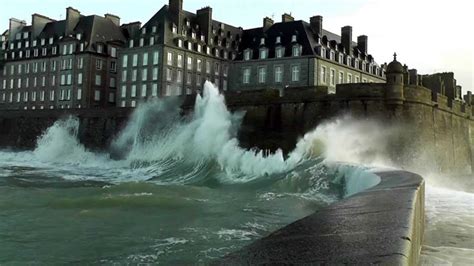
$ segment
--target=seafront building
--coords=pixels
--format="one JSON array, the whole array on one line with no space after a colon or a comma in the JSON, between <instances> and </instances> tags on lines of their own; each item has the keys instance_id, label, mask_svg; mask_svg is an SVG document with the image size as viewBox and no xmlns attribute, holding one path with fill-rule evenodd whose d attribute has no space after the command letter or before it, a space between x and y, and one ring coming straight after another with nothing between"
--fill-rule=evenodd
<instances>
[{"instance_id":1,"label":"seafront building","mask_svg":"<svg viewBox=\"0 0 474 266\"><path fill-rule=\"evenodd\" d=\"M323 29L323 16L312 16L309 21L295 20L290 14L283 14L280 23L266 16L261 27L246 30L213 19L212 7L205 7L193 13L183 9L183 0L170 0L158 12L143 25L139 21L121 25L119 16L108 14L104 16L84 16L72 8L67 8L65 20L56 21L41 15L33 14L31 26L17 19L10 19L10 28L0 36L0 109L24 110L82 108L133 107L149 98L198 94L206 80L213 82L221 91L238 91L264 89L310 88L320 86L326 87L329 94L336 93L336 85L358 83L366 84L386 82L386 64L378 65L368 50L368 36L357 36L357 42L353 41L352 26L343 26L339 35ZM451 99L461 101L461 87L457 85L453 72L422 76L403 65L402 69L405 82L422 85Z\"/></svg>"},{"instance_id":2,"label":"seafront building","mask_svg":"<svg viewBox=\"0 0 474 266\"><path fill-rule=\"evenodd\" d=\"M126 38L120 26L120 20L117 16L108 14L103 17L94 15L87 16L81 15L79 11L72 8L66 8L66 19L57 21L38 14L33 14L31 25L27 25L25 21L10 19L9 29L1 36L0 85L0 109L9 109L32 110L38 109L112 107L116 105L118 50L125 45Z\"/></svg>"}]
</instances>

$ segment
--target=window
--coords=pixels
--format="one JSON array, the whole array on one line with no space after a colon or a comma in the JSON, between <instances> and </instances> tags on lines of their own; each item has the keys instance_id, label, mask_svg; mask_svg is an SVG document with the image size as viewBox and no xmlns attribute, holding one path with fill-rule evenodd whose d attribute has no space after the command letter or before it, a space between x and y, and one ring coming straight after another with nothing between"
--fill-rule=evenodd
<instances>
[{"instance_id":1,"label":"window","mask_svg":"<svg viewBox=\"0 0 474 266\"><path fill-rule=\"evenodd\" d=\"M46 86L46 78L44 75L42 78L42 85L41 83L42 87L44 87Z\"/></svg>"},{"instance_id":2,"label":"window","mask_svg":"<svg viewBox=\"0 0 474 266\"><path fill-rule=\"evenodd\" d=\"M54 101L55 99L55 91L50 91L50 101Z\"/></svg>"},{"instance_id":3,"label":"window","mask_svg":"<svg viewBox=\"0 0 474 266\"><path fill-rule=\"evenodd\" d=\"M40 101L42 101L42 103L45 99L45 91L40 91Z\"/></svg>"},{"instance_id":4,"label":"window","mask_svg":"<svg viewBox=\"0 0 474 266\"><path fill-rule=\"evenodd\" d=\"M132 82L138 81L137 80L137 71L135 68L132 72Z\"/></svg>"},{"instance_id":5,"label":"window","mask_svg":"<svg viewBox=\"0 0 474 266\"><path fill-rule=\"evenodd\" d=\"M344 57L341 53L339 56L339 63L342 64L344 63Z\"/></svg>"},{"instance_id":6,"label":"window","mask_svg":"<svg viewBox=\"0 0 474 266\"><path fill-rule=\"evenodd\" d=\"M132 108L136 107L136 101L134 100L132 101L131 102L131 107L134 107Z\"/></svg>"},{"instance_id":7,"label":"window","mask_svg":"<svg viewBox=\"0 0 474 266\"><path fill-rule=\"evenodd\" d=\"M196 86L200 87L201 85L201 76L202 75L198 74L196 76Z\"/></svg>"},{"instance_id":8,"label":"window","mask_svg":"<svg viewBox=\"0 0 474 266\"><path fill-rule=\"evenodd\" d=\"M134 46L134 40L130 40L129 43L129 48L133 48Z\"/></svg>"},{"instance_id":9,"label":"window","mask_svg":"<svg viewBox=\"0 0 474 266\"><path fill-rule=\"evenodd\" d=\"M132 85L131 90L131 97L134 98L136 97L136 85Z\"/></svg>"},{"instance_id":10,"label":"window","mask_svg":"<svg viewBox=\"0 0 474 266\"><path fill-rule=\"evenodd\" d=\"M97 46L97 53L103 53L103 45L99 44Z\"/></svg>"},{"instance_id":11,"label":"window","mask_svg":"<svg viewBox=\"0 0 474 266\"><path fill-rule=\"evenodd\" d=\"M243 84L249 84L250 82L251 69L249 68L244 68L243 71Z\"/></svg>"},{"instance_id":12,"label":"window","mask_svg":"<svg viewBox=\"0 0 474 266\"><path fill-rule=\"evenodd\" d=\"M359 83L360 81L360 77L356 76L355 77L355 83Z\"/></svg>"},{"instance_id":13,"label":"window","mask_svg":"<svg viewBox=\"0 0 474 266\"><path fill-rule=\"evenodd\" d=\"M188 70L192 70L193 68L193 61L192 57L187 57L187 68Z\"/></svg>"},{"instance_id":14,"label":"window","mask_svg":"<svg viewBox=\"0 0 474 266\"><path fill-rule=\"evenodd\" d=\"M51 81L51 85L54 86L56 85L56 76L52 76ZM27 82L28 84L28 80L27 78Z\"/></svg>"},{"instance_id":15,"label":"window","mask_svg":"<svg viewBox=\"0 0 474 266\"><path fill-rule=\"evenodd\" d=\"M122 60L122 67L125 68L127 67L128 63L128 55L123 55Z\"/></svg>"},{"instance_id":16,"label":"window","mask_svg":"<svg viewBox=\"0 0 474 266\"><path fill-rule=\"evenodd\" d=\"M296 35L292 35L292 42L297 42L297 36Z\"/></svg>"},{"instance_id":17,"label":"window","mask_svg":"<svg viewBox=\"0 0 474 266\"><path fill-rule=\"evenodd\" d=\"M267 59L268 55L268 50L265 48L264 48L260 50L260 59Z\"/></svg>"},{"instance_id":18,"label":"window","mask_svg":"<svg viewBox=\"0 0 474 266\"><path fill-rule=\"evenodd\" d=\"M153 70L152 74L152 78L154 81L158 80L158 67L154 67Z\"/></svg>"},{"instance_id":19,"label":"window","mask_svg":"<svg viewBox=\"0 0 474 266\"><path fill-rule=\"evenodd\" d=\"M215 63L215 68L214 66L215 74L215 75L219 75L220 73L220 64L219 63Z\"/></svg>"},{"instance_id":20,"label":"window","mask_svg":"<svg viewBox=\"0 0 474 266\"><path fill-rule=\"evenodd\" d=\"M286 50L282 47L278 47L277 49L276 47L276 57L278 58L282 58L284 55L284 51Z\"/></svg>"},{"instance_id":21,"label":"window","mask_svg":"<svg viewBox=\"0 0 474 266\"><path fill-rule=\"evenodd\" d=\"M177 58L177 66L181 68L183 67L183 55L178 55Z\"/></svg>"},{"instance_id":22,"label":"window","mask_svg":"<svg viewBox=\"0 0 474 266\"><path fill-rule=\"evenodd\" d=\"M173 54L170 52L168 52L167 55L167 64L170 66L174 65L173 64Z\"/></svg>"},{"instance_id":23,"label":"window","mask_svg":"<svg viewBox=\"0 0 474 266\"><path fill-rule=\"evenodd\" d=\"M183 79L183 72L180 70L178 70L177 73L177 83L182 83Z\"/></svg>"},{"instance_id":24,"label":"window","mask_svg":"<svg viewBox=\"0 0 474 266\"><path fill-rule=\"evenodd\" d=\"M135 67L138 65L138 54L134 54L133 57L133 59L132 66Z\"/></svg>"},{"instance_id":25,"label":"window","mask_svg":"<svg viewBox=\"0 0 474 266\"><path fill-rule=\"evenodd\" d=\"M159 52L157 51L156 50L153 54L153 64L156 65L159 63Z\"/></svg>"},{"instance_id":26,"label":"window","mask_svg":"<svg viewBox=\"0 0 474 266\"><path fill-rule=\"evenodd\" d=\"M139 42L139 46L142 47L144 46L144 38L140 38Z\"/></svg>"},{"instance_id":27,"label":"window","mask_svg":"<svg viewBox=\"0 0 474 266\"><path fill-rule=\"evenodd\" d=\"M266 67L259 67L258 70L258 79L260 84L262 84L266 82Z\"/></svg>"},{"instance_id":28,"label":"window","mask_svg":"<svg viewBox=\"0 0 474 266\"><path fill-rule=\"evenodd\" d=\"M141 97L146 97L147 95L147 85L145 84L143 84L141 90Z\"/></svg>"},{"instance_id":29,"label":"window","mask_svg":"<svg viewBox=\"0 0 474 266\"><path fill-rule=\"evenodd\" d=\"M335 60L335 53L336 52L332 51L330 53L330 60Z\"/></svg>"},{"instance_id":30,"label":"window","mask_svg":"<svg viewBox=\"0 0 474 266\"><path fill-rule=\"evenodd\" d=\"M126 82L127 80L127 70L123 70L122 73L122 80L121 78L122 82Z\"/></svg>"},{"instance_id":31,"label":"window","mask_svg":"<svg viewBox=\"0 0 474 266\"><path fill-rule=\"evenodd\" d=\"M277 36L276 38L276 42L277 44L281 43L281 36Z\"/></svg>"},{"instance_id":32,"label":"window","mask_svg":"<svg viewBox=\"0 0 474 266\"><path fill-rule=\"evenodd\" d=\"M282 83L283 75L283 67L281 66L275 66L275 75L274 73L275 79L275 83Z\"/></svg>"},{"instance_id":33,"label":"window","mask_svg":"<svg viewBox=\"0 0 474 266\"><path fill-rule=\"evenodd\" d=\"M101 86L101 75L96 75L95 78L95 85L97 86Z\"/></svg>"},{"instance_id":34,"label":"window","mask_svg":"<svg viewBox=\"0 0 474 266\"><path fill-rule=\"evenodd\" d=\"M144 53L143 55L143 59L142 64L143 66L147 66L148 64L148 53Z\"/></svg>"},{"instance_id":35,"label":"window","mask_svg":"<svg viewBox=\"0 0 474 266\"><path fill-rule=\"evenodd\" d=\"M208 61L206 61L206 73L209 74L211 73L211 69L210 62Z\"/></svg>"},{"instance_id":36,"label":"window","mask_svg":"<svg viewBox=\"0 0 474 266\"><path fill-rule=\"evenodd\" d=\"M352 74L348 73L347 76L347 83L352 83Z\"/></svg>"},{"instance_id":37,"label":"window","mask_svg":"<svg viewBox=\"0 0 474 266\"><path fill-rule=\"evenodd\" d=\"M321 66L321 82L322 84L326 84L327 82L327 68L325 66Z\"/></svg>"},{"instance_id":38,"label":"window","mask_svg":"<svg viewBox=\"0 0 474 266\"><path fill-rule=\"evenodd\" d=\"M66 85L66 75L63 74L62 76L61 74L60 85Z\"/></svg>"},{"instance_id":39,"label":"window","mask_svg":"<svg viewBox=\"0 0 474 266\"><path fill-rule=\"evenodd\" d=\"M250 50L246 50L245 52L244 50L244 60L246 61L250 60L251 55L251 51Z\"/></svg>"},{"instance_id":40,"label":"window","mask_svg":"<svg viewBox=\"0 0 474 266\"><path fill-rule=\"evenodd\" d=\"M183 44L183 42L180 38L178 41L178 47L182 48Z\"/></svg>"},{"instance_id":41,"label":"window","mask_svg":"<svg viewBox=\"0 0 474 266\"><path fill-rule=\"evenodd\" d=\"M77 76L77 83L78 85L82 85L83 81L83 74L81 73L80 72Z\"/></svg>"},{"instance_id":42,"label":"window","mask_svg":"<svg viewBox=\"0 0 474 266\"><path fill-rule=\"evenodd\" d=\"M186 80L187 85L191 85L192 83L192 73L187 73Z\"/></svg>"},{"instance_id":43,"label":"window","mask_svg":"<svg viewBox=\"0 0 474 266\"><path fill-rule=\"evenodd\" d=\"M100 93L101 94L99 90L95 90L94 96L94 100L96 101L100 101L100 95L101 97Z\"/></svg>"},{"instance_id":44,"label":"window","mask_svg":"<svg viewBox=\"0 0 474 266\"><path fill-rule=\"evenodd\" d=\"M152 97L157 97L158 95L158 85L155 83L153 83L152 86Z\"/></svg>"},{"instance_id":45,"label":"window","mask_svg":"<svg viewBox=\"0 0 474 266\"><path fill-rule=\"evenodd\" d=\"M294 45L292 49L292 54L295 58L296 57L301 55L301 46L299 45Z\"/></svg>"},{"instance_id":46,"label":"window","mask_svg":"<svg viewBox=\"0 0 474 266\"><path fill-rule=\"evenodd\" d=\"M109 99L108 100L110 103L114 103L115 101L115 93L113 92L109 92Z\"/></svg>"},{"instance_id":47,"label":"window","mask_svg":"<svg viewBox=\"0 0 474 266\"><path fill-rule=\"evenodd\" d=\"M68 74L67 77L67 85L71 85L72 83L72 74Z\"/></svg>"},{"instance_id":48,"label":"window","mask_svg":"<svg viewBox=\"0 0 474 266\"><path fill-rule=\"evenodd\" d=\"M167 81L172 81L172 70L169 68L167 68L166 73L166 77Z\"/></svg>"},{"instance_id":49,"label":"window","mask_svg":"<svg viewBox=\"0 0 474 266\"><path fill-rule=\"evenodd\" d=\"M116 58L117 56L117 48L113 47L111 47L111 57Z\"/></svg>"},{"instance_id":50,"label":"window","mask_svg":"<svg viewBox=\"0 0 474 266\"><path fill-rule=\"evenodd\" d=\"M334 69L330 69L330 84L331 86L335 86L336 82L335 77L336 79L335 75L335 71Z\"/></svg>"},{"instance_id":51,"label":"window","mask_svg":"<svg viewBox=\"0 0 474 266\"><path fill-rule=\"evenodd\" d=\"M56 71L57 65L57 61L52 61L51 64L51 71Z\"/></svg>"},{"instance_id":52,"label":"window","mask_svg":"<svg viewBox=\"0 0 474 266\"><path fill-rule=\"evenodd\" d=\"M79 58L78 61L78 68L81 69L83 68L83 58Z\"/></svg>"},{"instance_id":53,"label":"window","mask_svg":"<svg viewBox=\"0 0 474 266\"><path fill-rule=\"evenodd\" d=\"M111 77L110 80L110 84L108 85L112 88L116 88L116 78L115 77Z\"/></svg>"},{"instance_id":54,"label":"window","mask_svg":"<svg viewBox=\"0 0 474 266\"><path fill-rule=\"evenodd\" d=\"M156 26L152 26L152 33L156 33L157 27Z\"/></svg>"},{"instance_id":55,"label":"window","mask_svg":"<svg viewBox=\"0 0 474 266\"><path fill-rule=\"evenodd\" d=\"M142 76L141 74L142 81L146 81L148 77L147 78L148 74L147 76L148 72L147 69L143 69L142 72Z\"/></svg>"},{"instance_id":56,"label":"window","mask_svg":"<svg viewBox=\"0 0 474 266\"><path fill-rule=\"evenodd\" d=\"M201 59L197 59L197 71L200 72L202 71L202 60Z\"/></svg>"},{"instance_id":57,"label":"window","mask_svg":"<svg viewBox=\"0 0 474 266\"><path fill-rule=\"evenodd\" d=\"M296 65L292 66L292 81L294 82L298 82L300 79L300 67L299 65Z\"/></svg>"},{"instance_id":58,"label":"window","mask_svg":"<svg viewBox=\"0 0 474 266\"><path fill-rule=\"evenodd\" d=\"M338 74L339 74L338 79L338 84L340 84L344 83L344 73L340 71Z\"/></svg>"},{"instance_id":59,"label":"window","mask_svg":"<svg viewBox=\"0 0 474 266\"><path fill-rule=\"evenodd\" d=\"M96 69L98 70L102 70L102 66L103 62L101 59L97 59L96 62Z\"/></svg>"},{"instance_id":60,"label":"window","mask_svg":"<svg viewBox=\"0 0 474 266\"><path fill-rule=\"evenodd\" d=\"M122 85L121 90L121 96L122 98L126 98L126 93L127 89L126 85Z\"/></svg>"},{"instance_id":61,"label":"window","mask_svg":"<svg viewBox=\"0 0 474 266\"><path fill-rule=\"evenodd\" d=\"M82 89L79 88L77 91L77 97L76 95L77 100L81 100L82 98Z\"/></svg>"},{"instance_id":62,"label":"window","mask_svg":"<svg viewBox=\"0 0 474 266\"><path fill-rule=\"evenodd\" d=\"M116 73L117 67L117 65L115 61L111 61L110 64L110 70L112 73Z\"/></svg>"}]
</instances>

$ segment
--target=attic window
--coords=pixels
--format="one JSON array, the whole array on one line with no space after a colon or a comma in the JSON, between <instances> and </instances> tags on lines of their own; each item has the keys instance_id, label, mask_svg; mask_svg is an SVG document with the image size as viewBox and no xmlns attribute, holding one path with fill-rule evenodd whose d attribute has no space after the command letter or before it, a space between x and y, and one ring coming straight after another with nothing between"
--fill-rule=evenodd
<instances>
[{"instance_id":1,"label":"attic window","mask_svg":"<svg viewBox=\"0 0 474 266\"><path fill-rule=\"evenodd\" d=\"M27 39L29 36L29 32L24 32L23 35L23 39Z\"/></svg>"},{"instance_id":2,"label":"attic window","mask_svg":"<svg viewBox=\"0 0 474 266\"><path fill-rule=\"evenodd\" d=\"M103 53L103 47L100 43L98 46L97 44L97 53Z\"/></svg>"},{"instance_id":3,"label":"attic window","mask_svg":"<svg viewBox=\"0 0 474 266\"><path fill-rule=\"evenodd\" d=\"M301 46L299 45L294 45L292 49L292 54L295 58L296 57L301 55Z\"/></svg>"},{"instance_id":4,"label":"attic window","mask_svg":"<svg viewBox=\"0 0 474 266\"><path fill-rule=\"evenodd\" d=\"M281 36L277 36L276 39L276 43L279 44L281 43Z\"/></svg>"},{"instance_id":5,"label":"attic window","mask_svg":"<svg viewBox=\"0 0 474 266\"><path fill-rule=\"evenodd\" d=\"M244 50L244 59L245 61L249 61L251 56L251 52L250 50L246 50L245 52Z\"/></svg>"},{"instance_id":6,"label":"attic window","mask_svg":"<svg viewBox=\"0 0 474 266\"><path fill-rule=\"evenodd\" d=\"M190 27L190 21L188 19L186 22L187 27Z\"/></svg>"},{"instance_id":7,"label":"attic window","mask_svg":"<svg viewBox=\"0 0 474 266\"><path fill-rule=\"evenodd\" d=\"M178 47L182 48L183 44L183 41L180 39L178 39Z\"/></svg>"},{"instance_id":8,"label":"attic window","mask_svg":"<svg viewBox=\"0 0 474 266\"><path fill-rule=\"evenodd\" d=\"M296 35L292 35L292 42L297 42L297 36Z\"/></svg>"},{"instance_id":9,"label":"attic window","mask_svg":"<svg viewBox=\"0 0 474 266\"><path fill-rule=\"evenodd\" d=\"M196 33L194 32L192 32L192 38L195 39L196 39Z\"/></svg>"},{"instance_id":10,"label":"attic window","mask_svg":"<svg viewBox=\"0 0 474 266\"><path fill-rule=\"evenodd\" d=\"M142 34L146 34L146 28L144 26L142 29Z\"/></svg>"},{"instance_id":11,"label":"attic window","mask_svg":"<svg viewBox=\"0 0 474 266\"><path fill-rule=\"evenodd\" d=\"M205 42L203 41L205 41L205 36L203 35L200 36L201 41Z\"/></svg>"},{"instance_id":12,"label":"attic window","mask_svg":"<svg viewBox=\"0 0 474 266\"><path fill-rule=\"evenodd\" d=\"M262 37L260 43L260 45L265 45L265 38Z\"/></svg>"},{"instance_id":13,"label":"attic window","mask_svg":"<svg viewBox=\"0 0 474 266\"><path fill-rule=\"evenodd\" d=\"M53 37L50 37L49 40L49 45L52 45L54 40Z\"/></svg>"},{"instance_id":14,"label":"attic window","mask_svg":"<svg viewBox=\"0 0 474 266\"><path fill-rule=\"evenodd\" d=\"M176 34L177 33L177 29L176 25L173 25L172 28L172 33Z\"/></svg>"},{"instance_id":15,"label":"attic window","mask_svg":"<svg viewBox=\"0 0 474 266\"><path fill-rule=\"evenodd\" d=\"M83 34L80 33L76 34L76 38L77 40L81 40L82 39L82 35Z\"/></svg>"},{"instance_id":16,"label":"attic window","mask_svg":"<svg viewBox=\"0 0 474 266\"><path fill-rule=\"evenodd\" d=\"M134 40L130 40L129 44L129 48L133 48L134 46Z\"/></svg>"},{"instance_id":17,"label":"attic window","mask_svg":"<svg viewBox=\"0 0 474 266\"><path fill-rule=\"evenodd\" d=\"M43 37L41 40L41 46L44 46L45 44L45 40Z\"/></svg>"}]
</instances>

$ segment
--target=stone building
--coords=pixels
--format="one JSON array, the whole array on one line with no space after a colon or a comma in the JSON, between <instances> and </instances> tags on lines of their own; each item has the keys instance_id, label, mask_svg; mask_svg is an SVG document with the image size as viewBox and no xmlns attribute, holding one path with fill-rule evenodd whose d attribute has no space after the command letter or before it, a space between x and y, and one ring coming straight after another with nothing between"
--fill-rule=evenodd
<instances>
[{"instance_id":1,"label":"stone building","mask_svg":"<svg viewBox=\"0 0 474 266\"><path fill-rule=\"evenodd\" d=\"M205 80L211 81L222 90L228 90L229 67L233 59L236 58L241 37L242 29L214 20L212 16L212 8L208 7L203 8L193 13L183 10L183 0L170 0L168 5L163 6L149 21L142 26L137 22L128 25L130 34L127 47L120 51L120 93L118 97L118 104L122 107L134 107L138 101L151 97L157 97L188 94L194 93L201 88Z\"/></svg>"},{"instance_id":2,"label":"stone building","mask_svg":"<svg viewBox=\"0 0 474 266\"><path fill-rule=\"evenodd\" d=\"M18 109L25 110L66 108L87 108L115 106L117 78L118 49L127 42L120 26L120 19L116 16L108 14L103 17L94 15L86 16L81 15L79 11L69 7L66 11L66 19L57 21L38 14L33 14L31 25L16 19L10 19L9 29L2 37L1 52L3 56L0 61L0 109Z\"/></svg>"},{"instance_id":3,"label":"stone building","mask_svg":"<svg viewBox=\"0 0 474 266\"><path fill-rule=\"evenodd\" d=\"M239 53L232 66L230 89L235 90L295 87L316 86L328 86L330 92L335 93L336 84L385 82L384 66L379 66L368 52L368 36L359 36L356 43L352 41L352 27L346 26L341 29L341 36L330 32L323 29L323 19L320 15L310 18L310 23L301 20L295 21L293 17L288 14L283 14L281 23L276 23L270 18L264 18L262 27L243 31L241 44L239 48Z\"/></svg>"}]
</instances>

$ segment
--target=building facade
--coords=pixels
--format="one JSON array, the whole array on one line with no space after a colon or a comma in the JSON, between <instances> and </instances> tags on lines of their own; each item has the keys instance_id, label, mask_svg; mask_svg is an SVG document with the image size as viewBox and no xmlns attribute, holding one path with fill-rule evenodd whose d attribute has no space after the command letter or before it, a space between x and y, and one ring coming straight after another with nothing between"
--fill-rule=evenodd
<instances>
[{"instance_id":1,"label":"building facade","mask_svg":"<svg viewBox=\"0 0 474 266\"><path fill-rule=\"evenodd\" d=\"M74 108L89 108L115 106L117 78L118 49L124 45L126 39L120 27L120 19L116 16L108 14L103 17L97 16L82 16L79 11L72 8L66 8L66 20L57 21L41 15L33 14L31 25L27 25L25 21L11 19L9 29L3 36L2 51L3 55L0 66L0 109L33 110L37 109Z\"/></svg>"},{"instance_id":2,"label":"building facade","mask_svg":"<svg viewBox=\"0 0 474 266\"><path fill-rule=\"evenodd\" d=\"M321 16L312 17L309 23L302 21L296 21L289 14L283 14L281 23L276 23L270 18L264 18L262 27L243 31L242 44L239 48L239 53L232 65L231 90L279 88L315 86L328 86L330 92L335 93L336 85L347 83L361 83L385 82L384 67L377 64L367 50L367 36L359 36L357 44L352 41L352 28L348 26L342 28L340 36L323 29Z\"/></svg>"},{"instance_id":3,"label":"building facade","mask_svg":"<svg viewBox=\"0 0 474 266\"><path fill-rule=\"evenodd\" d=\"M208 6L193 13L183 10L183 0L170 0L168 5L159 10L149 21L142 26L138 23L128 24L130 35L126 48L120 51L120 65L119 69L120 81L120 92L117 102L120 107L134 107L138 102L149 98L190 94L196 93L202 88L204 81L208 80L212 82L222 90L227 90L229 86L229 71L232 61L237 55L242 29L212 19L212 9Z\"/></svg>"}]
</instances>

